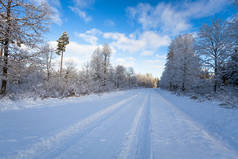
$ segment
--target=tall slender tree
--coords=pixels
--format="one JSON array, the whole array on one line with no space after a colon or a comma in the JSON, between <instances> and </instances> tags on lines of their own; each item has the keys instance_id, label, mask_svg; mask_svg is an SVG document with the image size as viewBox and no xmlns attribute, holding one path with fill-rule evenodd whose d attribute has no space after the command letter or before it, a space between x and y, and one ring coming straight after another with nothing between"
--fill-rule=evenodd
<instances>
[{"instance_id":1,"label":"tall slender tree","mask_svg":"<svg viewBox=\"0 0 238 159\"><path fill-rule=\"evenodd\" d=\"M102 51L103 59L103 84L104 88L106 86L106 82L108 78L107 75L108 77L108 72L110 64L110 60L111 50L108 44L104 44Z\"/></svg>"},{"instance_id":2,"label":"tall slender tree","mask_svg":"<svg viewBox=\"0 0 238 159\"><path fill-rule=\"evenodd\" d=\"M45 68L46 69L47 77L47 81L49 81L51 72L52 70L52 59L53 53L56 51L52 48L51 48L49 44L43 44L45 45L41 46L40 51L43 55Z\"/></svg>"},{"instance_id":3,"label":"tall slender tree","mask_svg":"<svg viewBox=\"0 0 238 159\"><path fill-rule=\"evenodd\" d=\"M102 91L102 87L104 82L103 81L104 77L103 79L104 72L103 61L104 59L103 58L101 49L98 47L93 53L91 58L90 65L90 70L92 74L92 79L94 80L95 86L94 91L98 92Z\"/></svg>"},{"instance_id":4,"label":"tall slender tree","mask_svg":"<svg viewBox=\"0 0 238 159\"><path fill-rule=\"evenodd\" d=\"M63 33L59 39L56 41L58 42L57 49L56 53L59 55L61 55L60 66L60 78L62 73L63 58L63 53L64 53L66 49L66 45L70 44L69 43L69 38L66 32L63 32Z\"/></svg>"}]
</instances>

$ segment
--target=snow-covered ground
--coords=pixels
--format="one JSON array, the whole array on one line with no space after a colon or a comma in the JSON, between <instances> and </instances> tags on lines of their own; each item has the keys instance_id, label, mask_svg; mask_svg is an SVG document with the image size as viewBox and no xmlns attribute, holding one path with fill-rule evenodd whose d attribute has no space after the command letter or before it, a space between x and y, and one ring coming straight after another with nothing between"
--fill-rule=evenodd
<instances>
[{"instance_id":1,"label":"snow-covered ground","mask_svg":"<svg viewBox=\"0 0 238 159\"><path fill-rule=\"evenodd\" d=\"M119 96L123 94L129 90L125 90L123 91L116 91L108 93L108 92L97 94L91 94L86 96L74 97L63 98L63 100L59 98L46 98L42 100L41 98L24 98L20 100L15 100L15 101L8 98L8 97L0 99L0 112L5 111L23 109L27 109L31 108L31 109L35 108L46 107L52 107L64 105L74 103L78 103L94 101L94 102L97 100L104 100L108 98L111 98L115 96Z\"/></svg>"},{"instance_id":2,"label":"snow-covered ground","mask_svg":"<svg viewBox=\"0 0 238 159\"><path fill-rule=\"evenodd\" d=\"M135 89L135 90L107 93L101 96L93 95L77 98L37 100L32 103L24 101L15 103L9 103L5 101L0 104L0 159L30 159L34 158L45 159L72 159L76 158L91 159L110 159L114 158L121 159L138 159L142 158L149 159L238 159L238 109L226 109L219 107L218 103L206 102L199 103L186 97L176 96L166 91L158 89Z\"/></svg>"}]
</instances>

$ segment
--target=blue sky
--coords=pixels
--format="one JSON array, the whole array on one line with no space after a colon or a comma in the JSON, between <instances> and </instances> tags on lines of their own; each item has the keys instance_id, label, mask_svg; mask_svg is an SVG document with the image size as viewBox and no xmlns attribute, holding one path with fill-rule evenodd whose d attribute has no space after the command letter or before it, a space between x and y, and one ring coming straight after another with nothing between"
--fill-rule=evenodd
<instances>
[{"instance_id":1,"label":"blue sky","mask_svg":"<svg viewBox=\"0 0 238 159\"><path fill-rule=\"evenodd\" d=\"M76 66L80 67L89 60L92 53L96 47L108 43L111 47L113 52L111 60L114 65L120 64L129 67L133 67L137 73L152 73L154 77L160 77L163 70L168 46L171 40L179 34L187 33L191 33L195 36L200 26L204 23L209 23L212 18L217 17L226 20L232 18L236 12L231 0L173 0L99 0L41 0L36 1L47 1L54 12L52 16L53 22L48 33L46 33L47 40L55 47L56 41L61 34L65 31L69 34L70 39L70 43L67 47L65 55L65 63L72 60Z\"/></svg>"}]
</instances>

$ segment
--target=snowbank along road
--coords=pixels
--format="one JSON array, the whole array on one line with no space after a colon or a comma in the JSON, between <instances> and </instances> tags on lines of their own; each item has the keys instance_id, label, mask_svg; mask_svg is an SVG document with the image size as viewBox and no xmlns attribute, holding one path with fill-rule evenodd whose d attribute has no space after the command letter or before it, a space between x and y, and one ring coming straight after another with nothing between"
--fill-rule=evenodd
<instances>
[{"instance_id":1,"label":"snowbank along road","mask_svg":"<svg viewBox=\"0 0 238 159\"><path fill-rule=\"evenodd\" d=\"M29 107L28 109L8 110L0 112L0 159L76 159L80 158L85 159L184 159L238 159L238 144L232 140L237 140L237 136L228 134L224 132L224 136L214 129L201 122L185 111L184 108L189 107L187 110L192 109L193 105L189 106L192 102L197 107L204 104L180 97L181 102L177 104L174 99L179 98L165 91L157 89L137 89L135 90L125 91L110 93L99 97L91 96L79 98L73 101L65 101L58 106L55 104L46 106ZM222 109L217 112L225 114ZM182 103L186 107L179 106ZM224 110L228 112L234 110Z\"/></svg>"}]
</instances>

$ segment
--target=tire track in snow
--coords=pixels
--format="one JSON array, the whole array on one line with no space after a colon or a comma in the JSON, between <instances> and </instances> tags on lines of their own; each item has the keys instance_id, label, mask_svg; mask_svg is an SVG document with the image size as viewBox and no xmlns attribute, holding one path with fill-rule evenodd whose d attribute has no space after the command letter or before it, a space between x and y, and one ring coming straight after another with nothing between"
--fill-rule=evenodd
<instances>
[{"instance_id":1,"label":"tire track in snow","mask_svg":"<svg viewBox=\"0 0 238 159\"><path fill-rule=\"evenodd\" d=\"M123 144L123 147L120 153L117 158L120 159L127 159L130 153L133 142L136 135L136 132L138 128L140 120L144 110L146 103L148 99L148 96L146 96L144 101L142 105L138 111L135 118L134 119L132 126L128 133L128 135L127 135Z\"/></svg>"},{"instance_id":2,"label":"tire track in snow","mask_svg":"<svg viewBox=\"0 0 238 159\"><path fill-rule=\"evenodd\" d=\"M134 95L134 96L127 98L113 105L94 114L78 122L67 129L64 130L60 132L55 135L48 137L50 138L43 139L40 141L30 146L30 148L22 151L18 151L16 155L8 157L8 159L27 159L36 157L39 154L49 150L53 148L54 146L59 144L64 140L73 135L77 133L81 130L83 129L90 124L98 120L104 116L111 113L120 107L124 104L135 98L135 97L139 95Z\"/></svg>"},{"instance_id":3,"label":"tire track in snow","mask_svg":"<svg viewBox=\"0 0 238 159\"><path fill-rule=\"evenodd\" d=\"M237 158L237 152L229 147L228 147L221 141L212 135L198 123L190 118L189 116L177 108L177 106L170 102L168 102L170 101L157 93L155 96L157 97L155 98L165 104L168 110L174 114L174 117L178 118L182 118L183 122L189 127L191 128L191 131L198 132L199 132L199 137L200 137L208 142L206 143L213 147L214 152L225 153L224 155L226 155L226 158ZM151 156L153 159L153 153L152 151Z\"/></svg>"},{"instance_id":4,"label":"tire track in snow","mask_svg":"<svg viewBox=\"0 0 238 159\"><path fill-rule=\"evenodd\" d=\"M140 126L138 129L136 137L133 142L133 145L129 156L128 157L128 158L145 159L149 159L151 154L150 155L151 139L151 127L150 110L150 104L151 94L150 91L147 100L142 116L140 120Z\"/></svg>"},{"instance_id":5,"label":"tire track in snow","mask_svg":"<svg viewBox=\"0 0 238 159\"><path fill-rule=\"evenodd\" d=\"M220 148L223 149L228 152L230 151L234 151L226 147L226 145L225 145L219 140L210 134L200 125L194 121L187 115L183 112L178 109L178 108L163 97L160 94L159 96L160 100L167 104L171 109L172 110L178 114L179 115L183 116L185 120L184 121L195 130L198 131L200 131L203 136L208 140L215 144L216 145Z\"/></svg>"},{"instance_id":6,"label":"tire track in snow","mask_svg":"<svg viewBox=\"0 0 238 159\"><path fill-rule=\"evenodd\" d=\"M124 139L124 135L123 130L125 125L131 126L132 123L137 112L140 107L140 105L134 103L141 103L145 100L141 94L140 96L125 104L121 107L106 117L95 123L90 125L95 125L94 127L85 133L81 136L75 135L75 138L69 140L75 140L68 145L62 145L66 148L60 150L56 153L50 155L46 155L45 159L46 158L64 159L67 158L100 158L105 159L116 158L120 150L121 141ZM132 120L128 120L127 115L121 119L125 114L128 114L128 112L135 114L129 118ZM124 132L127 132L130 127L128 127ZM123 123L123 121L129 123ZM41 156L41 159L45 158ZM105 145L101 143L106 143ZM98 147L96 146L101 145Z\"/></svg>"}]
</instances>

